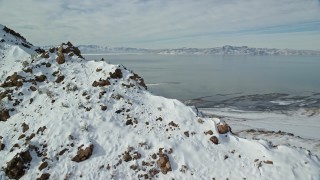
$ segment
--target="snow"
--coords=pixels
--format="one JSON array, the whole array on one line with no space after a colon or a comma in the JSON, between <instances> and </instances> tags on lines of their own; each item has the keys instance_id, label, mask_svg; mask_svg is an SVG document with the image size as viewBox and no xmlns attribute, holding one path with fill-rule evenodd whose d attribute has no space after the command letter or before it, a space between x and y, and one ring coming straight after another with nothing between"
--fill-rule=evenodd
<instances>
[{"instance_id":1,"label":"snow","mask_svg":"<svg viewBox=\"0 0 320 180\"><path fill-rule=\"evenodd\" d=\"M249 139L264 139L273 143L271 144L284 144L297 147L302 147L309 150L320 157L320 136L319 132L320 126L320 114L317 110L307 109L301 109L297 111L275 112L277 111L267 112L249 111L245 111L228 108L204 108L200 109L206 117L218 117L228 122L232 128L233 132L242 137L245 137ZM248 131L249 130L256 130L254 131Z\"/></svg>"},{"instance_id":2,"label":"snow","mask_svg":"<svg viewBox=\"0 0 320 180\"><path fill-rule=\"evenodd\" d=\"M21 180L37 179L42 173L50 173L50 179L140 179L142 174L151 177L149 170L154 168L160 170L156 162L159 156L153 160L152 155L158 153L160 148L164 148L162 152L168 155L172 170L166 174L160 173L153 177L157 179L244 179L318 179L320 175L320 159L303 148L297 148L284 145L274 146L264 140L252 140L241 138L229 132L221 135L216 128L224 120L213 117L201 117L194 108L185 105L179 101L154 95L147 91L139 79L135 78L133 72L127 69L122 65L114 65L101 61L88 61L76 56L71 57L65 54L66 62L62 64L56 63L57 53L49 53L49 58L36 57L27 67L32 68L33 73L24 72L16 66L18 62L6 60L6 67L1 66L1 72L7 67L11 67L9 76L15 71L26 80L35 79L35 76L45 75L47 79L43 82L24 82L22 87L0 88L0 93L7 89L13 90L11 95L12 101L6 96L1 101L4 109L14 109L10 114L10 118L6 121L0 121L1 126L0 131L1 140L5 147L0 153L0 167L6 167L8 162L18 153L27 150L31 152L32 160ZM78 153L78 147L86 147L94 145L92 156L81 162L77 162L70 160ZM126 162L123 158L124 151L141 154L141 158L137 158ZM92 82L108 79L111 85L94 87ZM117 68L121 70L123 76L111 77ZM219 140L219 144L213 144L209 139L215 135ZM42 170L38 168L42 162L47 162L49 166ZM55 82L58 75L66 77L61 83ZM8 179L2 168L0 172L0 179ZM4 49L7 58L15 59L15 55L8 56L11 51ZM28 124L29 129L23 133L22 123ZM30 53L17 46L19 54ZM14 106L14 99L19 99L20 104ZM29 86L34 86L37 90L32 92ZM137 165L139 169L133 170L131 165ZM204 134L211 129L212 135ZM1 82L5 82L6 77L1 77ZM102 106L107 106L107 110L102 110ZM44 132L38 130L45 126ZM27 136L20 139L22 133ZM34 137L27 140L33 133ZM50 62L50 67L45 66Z\"/></svg>"}]
</instances>

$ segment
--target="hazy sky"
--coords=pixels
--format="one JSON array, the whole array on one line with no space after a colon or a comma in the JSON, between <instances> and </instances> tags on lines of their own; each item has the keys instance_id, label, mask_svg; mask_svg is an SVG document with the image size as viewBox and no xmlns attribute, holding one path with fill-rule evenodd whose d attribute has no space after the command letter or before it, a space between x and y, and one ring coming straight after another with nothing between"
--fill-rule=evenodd
<instances>
[{"instance_id":1,"label":"hazy sky","mask_svg":"<svg viewBox=\"0 0 320 180\"><path fill-rule=\"evenodd\" d=\"M201 47L213 47L225 45L246 45L256 47L292 48L299 49L320 49L320 0L0 0L0 23L9 27L19 32L35 45L50 45L70 41L77 45L82 44L93 44L115 46L158 48Z\"/></svg>"}]
</instances>

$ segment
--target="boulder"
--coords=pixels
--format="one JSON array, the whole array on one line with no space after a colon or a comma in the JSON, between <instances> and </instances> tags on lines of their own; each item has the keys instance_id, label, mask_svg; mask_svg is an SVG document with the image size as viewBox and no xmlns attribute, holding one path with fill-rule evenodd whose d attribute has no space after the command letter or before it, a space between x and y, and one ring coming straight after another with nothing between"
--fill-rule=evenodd
<instances>
[{"instance_id":1,"label":"boulder","mask_svg":"<svg viewBox=\"0 0 320 180\"><path fill-rule=\"evenodd\" d=\"M10 117L9 110L5 109L1 109L3 110L0 110L0 121L7 121Z\"/></svg>"},{"instance_id":2,"label":"boulder","mask_svg":"<svg viewBox=\"0 0 320 180\"><path fill-rule=\"evenodd\" d=\"M65 63L65 59L64 54L60 53L58 53L58 57L57 55L56 61L58 64L62 64Z\"/></svg>"},{"instance_id":3,"label":"boulder","mask_svg":"<svg viewBox=\"0 0 320 180\"><path fill-rule=\"evenodd\" d=\"M30 163L32 159L32 158L28 149L27 151L16 154L13 159L8 162L7 161L7 166L4 170L6 175L7 176L11 179L20 179L25 173L25 171Z\"/></svg>"},{"instance_id":4,"label":"boulder","mask_svg":"<svg viewBox=\"0 0 320 180\"><path fill-rule=\"evenodd\" d=\"M218 138L216 136L212 136L210 139L211 142L215 144L218 144L219 142Z\"/></svg>"},{"instance_id":5,"label":"boulder","mask_svg":"<svg viewBox=\"0 0 320 180\"><path fill-rule=\"evenodd\" d=\"M220 134L224 134L228 132L229 132L229 128L228 124L224 122L223 124L218 124L217 127L218 131Z\"/></svg>"},{"instance_id":6,"label":"boulder","mask_svg":"<svg viewBox=\"0 0 320 180\"><path fill-rule=\"evenodd\" d=\"M92 154L94 146L91 144L90 146L85 148L86 149L82 149L81 146L78 151L76 156L72 158L72 161L79 162L89 159Z\"/></svg>"},{"instance_id":7,"label":"boulder","mask_svg":"<svg viewBox=\"0 0 320 180\"><path fill-rule=\"evenodd\" d=\"M49 173L45 173L43 174L38 178L36 179L39 180L48 180L50 178L50 174Z\"/></svg>"},{"instance_id":8,"label":"boulder","mask_svg":"<svg viewBox=\"0 0 320 180\"><path fill-rule=\"evenodd\" d=\"M115 79L119 79L123 77L122 71L120 69L116 69L115 72L111 73L111 71L109 74L111 78Z\"/></svg>"},{"instance_id":9,"label":"boulder","mask_svg":"<svg viewBox=\"0 0 320 180\"><path fill-rule=\"evenodd\" d=\"M157 165L158 165L160 169L163 174L167 174L168 171L172 171L172 170L169 158L166 154L162 154L158 155L160 156L158 160L157 161Z\"/></svg>"}]
</instances>

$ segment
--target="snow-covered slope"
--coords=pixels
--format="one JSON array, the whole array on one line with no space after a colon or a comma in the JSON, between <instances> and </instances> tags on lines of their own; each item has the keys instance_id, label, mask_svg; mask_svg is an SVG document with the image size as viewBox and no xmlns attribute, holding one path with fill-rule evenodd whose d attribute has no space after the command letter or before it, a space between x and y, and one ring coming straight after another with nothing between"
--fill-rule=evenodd
<instances>
[{"instance_id":1,"label":"snow-covered slope","mask_svg":"<svg viewBox=\"0 0 320 180\"><path fill-rule=\"evenodd\" d=\"M0 77L1 77L0 82L1 82L3 78L16 71L21 70L22 67L25 66L31 62L32 58L38 54L43 52L43 50L39 48L34 46L30 43L22 36L20 34L9 28L0 24L0 68L1 66Z\"/></svg>"},{"instance_id":2,"label":"snow-covered slope","mask_svg":"<svg viewBox=\"0 0 320 180\"><path fill-rule=\"evenodd\" d=\"M0 94L1 105L0 116L0 179L81 179L146 179L150 178L171 179L317 179L320 175L320 160L305 149L282 146L273 146L262 140L246 140L233 135L227 124L215 118L204 118L200 116L195 108L188 107L178 101L153 95L147 91L143 79L121 65L112 65L102 61L88 61L83 59L78 49L71 44L67 43L43 53L20 70L16 69L6 77L1 77ZM5 62L13 68L18 63L13 60ZM3 53L10 54L9 50L4 48ZM17 47L20 51L24 51L21 47ZM1 71L6 67L1 66ZM11 53L10 57L15 58Z\"/></svg>"}]
</instances>

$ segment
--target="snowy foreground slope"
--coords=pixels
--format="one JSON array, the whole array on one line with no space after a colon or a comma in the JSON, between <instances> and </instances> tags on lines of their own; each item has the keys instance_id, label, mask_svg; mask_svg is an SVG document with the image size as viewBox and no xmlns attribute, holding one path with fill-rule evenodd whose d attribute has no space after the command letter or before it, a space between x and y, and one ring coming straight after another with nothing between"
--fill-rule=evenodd
<instances>
[{"instance_id":1,"label":"snowy foreground slope","mask_svg":"<svg viewBox=\"0 0 320 180\"><path fill-rule=\"evenodd\" d=\"M41 51L30 44L30 49L20 44L25 41L18 37L17 44L8 42L17 38L15 34L10 34L4 30L0 30L0 54L1 72L6 71L0 78L0 98L1 102L0 115L0 179L116 179L260 179L318 179L320 175L320 160L305 149L282 146L273 146L262 140L248 140L240 138L232 134L229 127L218 119L200 117L195 109L187 106L178 101L153 95L147 91L142 78L132 72L121 65L112 65L102 61L88 61L83 59L78 49L70 43L63 44L59 47L50 49L46 52Z\"/></svg>"}]
</instances>

